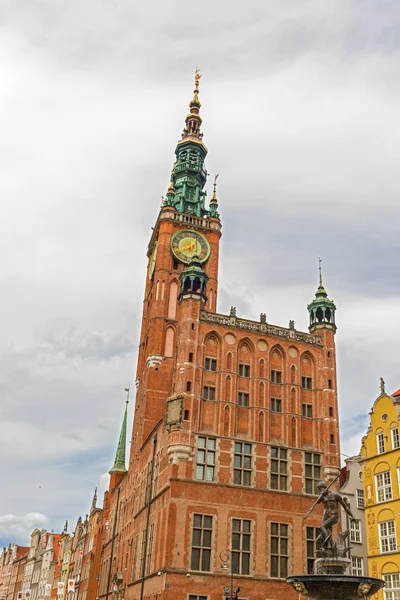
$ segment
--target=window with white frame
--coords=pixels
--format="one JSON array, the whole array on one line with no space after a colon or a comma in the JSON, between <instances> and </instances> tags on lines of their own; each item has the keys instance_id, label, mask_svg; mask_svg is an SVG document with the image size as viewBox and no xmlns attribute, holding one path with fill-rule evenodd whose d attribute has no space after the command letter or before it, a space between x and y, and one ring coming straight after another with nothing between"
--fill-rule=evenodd
<instances>
[{"instance_id":1,"label":"window with white frame","mask_svg":"<svg viewBox=\"0 0 400 600\"><path fill-rule=\"evenodd\" d=\"M376 484L377 502L379 503L387 501L392 499L392 491L391 478L390 471L386 471L376 475Z\"/></svg>"},{"instance_id":2,"label":"window with white frame","mask_svg":"<svg viewBox=\"0 0 400 600\"><path fill-rule=\"evenodd\" d=\"M379 523L379 534L381 553L386 553L393 552L397 550L396 538L395 521L391 520Z\"/></svg>"},{"instance_id":3,"label":"window with white frame","mask_svg":"<svg viewBox=\"0 0 400 600\"><path fill-rule=\"evenodd\" d=\"M361 520L356 519L352 519L351 521L350 519L350 540L351 542L360 543L362 542L361 535Z\"/></svg>"},{"instance_id":4,"label":"window with white frame","mask_svg":"<svg viewBox=\"0 0 400 600\"><path fill-rule=\"evenodd\" d=\"M382 432L377 434L377 450L378 454L381 454L385 452L385 438L383 433Z\"/></svg>"},{"instance_id":5,"label":"window with white frame","mask_svg":"<svg viewBox=\"0 0 400 600\"><path fill-rule=\"evenodd\" d=\"M362 509L365 508L365 503L364 490L362 489L358 489L356 490L357 494L357 507Z\"/></svg>"},{"instance_id":6,"label":"window with white frame","mask_svg":"<svg viewBox=\"0 0 400 600\"><path fill-rule=\"evenodd\" d=\"M399 449L400 447L400 440L399 431L398 427L396 427L391 430L392 436L392 445L393 449Z\"/></svg>"},{"instance_id":7,"label":"window with white frame","mask_svg":"<svg viewBox=\"0 0 400 600\"><path fill-rule=\"evenodd\" d=\"M215 481L216 448L216 439L209 437L199 437L196 458L196 480Z\"/></svg>"},{"instance_id":8,"label":"window with white frame","mask_svg":"<svg viewBox=\"0 0 400 600\"><path fill-rule=\"evenodd\" d=\"M384 592L384 600L400 600L400 573L392 573L390 574L384 574L383 577L385 583Z\"/></svg>"},{"instance_id":9,"label":"window with white frame","mask_svg":"<svg viewBox=\"0 0 400 600\"><path fill-rule=\"evenodd\" d=\"M363 562L361 557L356 557L352 556L351 558L352 562L352 575L361 576L363 576Z\"/></svg>"}]
</instances>

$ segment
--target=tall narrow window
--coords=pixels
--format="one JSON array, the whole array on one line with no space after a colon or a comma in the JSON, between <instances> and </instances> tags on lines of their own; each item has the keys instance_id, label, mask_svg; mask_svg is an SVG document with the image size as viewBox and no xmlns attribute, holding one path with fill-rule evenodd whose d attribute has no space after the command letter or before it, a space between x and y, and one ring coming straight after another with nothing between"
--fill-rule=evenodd
<instances>
[{"instance_id":1,"label":"tall narrow window","mask_svg":"<svg viewBox=\"0 0 400 600\"><path fill-rule=\"evenodd\" d=\"M152 555L153 550L154 534L154 523L150 525L149 536L147 548L146 570L146 575L149 575L151 571Z\"/></svg>"},{"instance_id":2,"label":"tall narrow window","mask_svg":"<svg viewBox=\"0 0 400 600\"><path fill-rule=\"evenodd\" d=\"M192 383L191 381L187 381L186 384L186 391L189 392L191 391L191 387Z\"/></svg>"},{"instance_id":3,"label":"tall narrow window","mask_svg":"<svg viewBox=\"0 0 400 600\"><path fill-rule=\"evenodd\" d=\"M196 480L215 481L216 448L216 439L207 437L199 437L197 446L196 467Z\"/></svg>"},{"instance_id":4,"label":"tall narrow window","mask_svg":"<svg viewBox=\"0 0 400 600\"><path fill-rule=\"evenodd\" d=\"M249 575L250 571L251 543L251 521L242 519L233 519L232 522L232 573L236 574Z\"/></svg>"},{"instance_id":5,"label":"tall narrow window","mask_svg":"<svg viewBox=\"0 0 400 600\"><path fill-rule=\"evenodd\" d=\"M251 486L252 453L252 448L251 444L240 442L234 442L234 484L238 485Z\"/></svg>"},{"instance_id":6,"label":"tall narrow window","mask_svg":"<svg viewBox=\"0 0 400 600\"><path fill-rule=\"evenodd\" d=\"M385 583L384 592L384 600L398 600L400 597L400 573L392 573L390 574L384 574L383 577Z\"/></svg>"},{"instance_id":7,"label":"tall narrow window","mask_svg":"<svg viewBox=\"0 0 400 600\"><path fill-rule=\"evenodd\" d=\"M138 576L143 577L144 575L145 555L146 535L147 530L145 528L142 533L141 544L140 566L140 575Z\"/></svg>"},{"instance_id":8,"label":"tall narrow window","mask_svg":"<svg viewBox=\"0 0 400 600\"><path fill-rule=\"evenodd\" d=\"M153 497L157 494L158 490L159 469L160 455L160 451L156 453L154 462L153 475L153 486L152 497Z\"/></svg>"},{"instance_id":9,"label":"tall narrow window","mask_svg":"<svg viewBox=\"0 0 400 600\"><path fill-rule=\"evenodd\" d=\"M378 433L377 436L377 448L378 454L381 454L385 452L385 438L383 433Z\"/></svg>"},{"instance_id":10,"label":"tall narrow window","mask_svg":"<svg viewBox=\"0 0 400 600\"><path fill-rule=\"evenodd\" d=\"M307 574L314 574L314 563L316 555L316 540L319 534L319 528L313 527L306 527L306 543L307 565Z\"/></svg>"},{"instance_id":11,"label":"tall narrow window","mask_svg":"<svg viewBox=\"0 0 400 600\"><path fill-rule=\"evenodd\" d=\"M329 407L329 417L333 417L334 415L333 411L333 407Z\"/></svg>"},{"instance_id":12,"label":"tall narrow window","mask_svg":"<svg viewBox=\"0 0 400 600\"><path fill-rule=\"evenodd\" d=\"M250 376L250 365L242 363L239 363L239 365L238 372L239 376L249 378Z\"/></svg>"},{"instance_id":13,"label":"tall narrow window","mask_svg":"<svg viewBox=\"0 0 400 600\"><path fill-rule=\"evenodd\" d=\"M212 533L212 516L210 516L199 514L194 514L193 521L192 541L191 562L191 569L197 571L210 571L211 563Z\"/></svg>"},{"instance_id":14,"label":"tall narrow window","mask_svg":"<svg viewBox=\"0 0 400 600\"><path fill-rule=\"evenodd\" d=\"M238 405L241 406L248 407L249 405L249 394L245 392L238 392Z\"/></svg>"},{"instance_id":15,"label":"tall narrow window","mask_svg":"<svg viewBox=\"0 0 400 600\"><path fill-rule=\"evenodd\" d=\"M362 489L358 489L356 490L357 496L357 508L364 509L365 507L365 503L364 490Z\"/></svg>"},{"instance_id":16,"label":"tall narrow window","mask_svg":"<svg viewBox=\"0 0 400 600\"><path fill-rule=\"evenodd\" d=\"M361 521L357 519L351 519L350 522L350 540L351 542L360 543L362 542L361 535Z\"/></svg>"},{"instance_id":17,"label":"tall narrow window","mask_svg":"<svg viewBox=\"0 0 400 600\"><path fill-rule=\"evenodd\" d=\"M392 436L392 445L393 449L398 449L400 448L400 444L399 429L400 428L396 427L391 430Z\"/></svg>"},{"instance_id":18,"label":"tall narrow window","mask_svg":"<svg viewBox=\"0 0 400 600\"><path fill-rule=\"evenodd\" d=\"M178 294L178 285L176 281L172 281L170 285L170 290L168 306L168 318L171 319L175 319L176 317L177 296Z\"/></svg>"},{"instance_id":19,"label":"tall narrow window","mask_svg":"<svg viewBox=\"0 0 400 600\"><path fill-rule=\"evenodd\" d=\"M395 523L394 519L389 521L379 523L379 534L381 553L395 552L397 549Z\"/></svg>"},{"instance_id":20,"label":"tall narrow window","mask_svg":"<svg viewBox=\"0 0 400 600\"><path fill-rule=\"evenodd\" d=\"M270 552L271 552L270 559L270 576L276 578L285 579L288 574L288 562L289 538L288 525L279 523L271 523Z\"/></svg>"},{"instance_id":21,"label":"tall narrow window","mask_svg":"<svg viewBox=\"0 0 400 600\"><path fill-rule=\"evenodd\" d=\"M291 383L295 383L295 380L296 370L294 365L292 365L290 370L291 382Z\"/></svg>"},{"instance_id":22,"label":"tall narrow window","mask_svg":"<svg viewBox=\"0 0 400 600\"><path fill-rule=\"evenodd\" d=\"M174 330L171 326L166 329L165 338L165 344L164 355L167 357L171 357L173 356L174 336Z\"/></svg>"},{"instance_id":23,"label":"tall narrow window","mask_svg":"<svg viewBox=\"0 0 400 600\"><path fill-rule=\"evenodd\" d=\"M317 494L318 490L316 489L316 485L321 478L321 455L314 453L309 453L305 452L305 486L307 494Z\"/></svg>"},{"instance_id":24,"label":"tall narrow window","mask_svg":"<svg viewBox=\"0 0 400 600\"><path fill-rule=\"evenodd\" d=\"M386 471L376 475L376 484L377 502L379 503L387 501L392 499L392 491L391 476L390 471Z\"/></svg>"},{"instance_id":25,"label":"tall narrow window","mask_svg":"<svg viewBox=\"0 0 400 600\"><path fill-rule=\"evenodd\" d=\"M352 575L359 576L363 576L363 565L362 558L353 556L351 557L352 563Z\"/></svg>"},{"instance_id":26,"label":"tall narrow window","mask_svg":"<svg viewBox=\"0 0 400 600\"><path fill-rule=\"evenodd\" d=\"M271 382L274 383L281 384L282 382L282 375L281 371L275 370L271 370Z\"/></svg>"},{"instance_id":27,"label":"tall narrow window","mask_svg":"<svg viewBox=\"0 0 400 600\"><path fill-rule=\"evenodd\" d=\"M287 490L287 475L288 471L287 464L287 449L282 448L278 447L270 447L271 459L271 477L270 481L271 485L271 489L285 491Z\"/></svg>"}]
</instances>

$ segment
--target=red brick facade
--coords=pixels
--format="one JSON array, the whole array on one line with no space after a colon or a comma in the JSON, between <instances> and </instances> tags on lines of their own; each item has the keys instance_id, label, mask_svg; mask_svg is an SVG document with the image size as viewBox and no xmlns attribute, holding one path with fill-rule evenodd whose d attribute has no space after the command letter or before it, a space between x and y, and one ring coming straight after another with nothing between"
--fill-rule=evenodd
<instances>
[{"instance_id":1,"label":"red brick facade","mask_svg":"<svg viewBox=\"0 0 400 600\"><path fill-rule=\"evenodd\" d=\"M220 556L225 549L234 551L234 586L241 586L239 597L251 600L283 598L295 594L284 582L285 575L307 572L306 527L317 527L321 519L317 510L305 523L303 516L314 500L311 476L319 477L318 460L321 464L320 475L329 480L339 473L339 442L334 328L317 323L310 334L271 325L263 320L256 322L216 313L220 227L218 218L200 218L182 214L166 206L160 212L149 246L149 270L155 242L157 247L154 271L147 274L137 372L137 390L128 474L113 477L103 513L104 540L99 591L100 599L113 595L126 600L186 600L191 595L221 600L224 586L230 586L229 572ZM180 274L185 265L175 262L170 248L172 235L183 228L201 232L210 243L211 253L203 268L207 275L206 302L197 293L184 293L179 300ZM171 410L167 419L167 399Z\"/></svg>"}]
</instances>

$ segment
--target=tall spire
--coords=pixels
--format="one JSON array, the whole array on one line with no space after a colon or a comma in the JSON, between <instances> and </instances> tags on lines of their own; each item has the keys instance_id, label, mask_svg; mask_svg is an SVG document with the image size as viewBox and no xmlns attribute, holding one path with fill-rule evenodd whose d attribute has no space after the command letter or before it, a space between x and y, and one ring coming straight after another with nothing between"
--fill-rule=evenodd
<instances>
[{"instance_id":1,"label":"tall spire","mask_svg":"<svg viewBox=\"0 0 400 600\"><path fill-rule=\"evenodd\" d=\"M169 186L161 208L172 207L178 212L196 216L201 218L211 216L219 218L216 203L210 204L210 210L205 207L206 194L203 190L207 179L207 173L204 162L208 151L203 141L203 135L200 130L202 122L200 114L199 85L202 75L196 66L193 98L189 104L190 111L185 120L185 125L181 138L178 142L175 151L175 160L172 171Z\"/></svg>"},{"instance_id":2,"label":"tall spire","mask_svg":"<svg viewBox=\"0 0 400 600\"><path fill-rule=\"evenodd\" d=\"M97 499L97 487L95 487L95 489L92 501L91 508L91 514L95 509L96 511Z\"/></svg>"},{"instance_id":3,"label":"tall spire","mask_svg":"<svg viewBox=\"0 0 400 600\"><path fill-rule=\"evenodd\" d=\"M109 472L110 474L125 473L127 472L125 461L126 459L126 441L127 419L127 413L129 401L127 398L126 402L126 406L123 419L119 440L116 453L114 464L112 468Z\"/></svg>"},{"instance_id":4,"label":"tall spire","mask_svg":"<svg viewBox=\"0 0 400 600\"><path fill-rule=\"evenodd\" d=\"M219 217L218 208L218 203L216 191L217 184L217 180L220 174L216 174L214 179L213 188L213 193L212 197L210 201L209 212L210 216L218 218Z\"/></svg>"}]
</instances>

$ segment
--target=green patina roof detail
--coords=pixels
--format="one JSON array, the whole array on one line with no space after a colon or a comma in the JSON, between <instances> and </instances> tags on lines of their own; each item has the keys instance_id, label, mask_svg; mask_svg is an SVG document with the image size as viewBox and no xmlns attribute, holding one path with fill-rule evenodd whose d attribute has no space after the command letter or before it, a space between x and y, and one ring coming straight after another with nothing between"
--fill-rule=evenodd
<instances>
[{"instance_id":1,"label":"green patina roof detail","mask_svg":"<svg viewBox=\"0 0 400 600\"><path fill-rule=\"evenodd\" d=\"M326 291L323 285L322 279L321 262L321 258L319 261L319 285L316 292L315 297L311 303L307 307L309 312L310 320L309 328L311 328L317 324L323 324L332 326L336 331L335 316L336 307L333 301L329 299Z\"/></svg>"},{"instance_id":2,"label":"green patina roof detail","mask_svg":"<svg viewBox=\"0 0 400 600\"><path fill-rule=\"evenodd\" d=\"M127 419L128 402L127 400L122 424L121 429L120 435L115 458L114 464L112 468L109 472L110 474L117 473L126 473L127 471L125 462L126 458L126 441Z\"/></svg>"},{"instance_id":3,"label":"green patina roof detail","mask_svg":"<svg viewBox=\"0 0 400 600\"><path fill-rule=\"evenodd\" d=\"M199 81L201 76L197 68L196 70L194 95L189 105L190 111L186 118L185 127L182 134L182 138L178 143L175 151L176 159L171 174L171 178L168 190L162 206L171 206L179 212L200 217L210 217L219 218L217 207L216 197L211 200L209 210L205 207L206 193L203 189L207 179L207 172L204 161L208 151L203 141L203 135L200 130L202 120L199 113L201 105L198 97L199 91Z\"/></svg>"}]
</instances>

